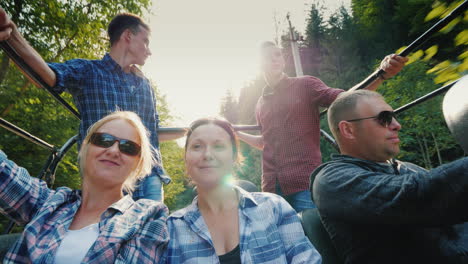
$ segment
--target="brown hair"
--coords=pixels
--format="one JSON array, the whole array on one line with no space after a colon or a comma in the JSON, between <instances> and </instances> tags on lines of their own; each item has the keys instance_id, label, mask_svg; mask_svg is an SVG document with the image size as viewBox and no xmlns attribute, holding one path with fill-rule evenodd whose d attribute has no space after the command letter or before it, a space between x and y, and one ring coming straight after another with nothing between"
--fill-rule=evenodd
<instances>
[{"instance_id":1,"label":"brown hair","mask_svg":"<svg viewBox=\"0 0 468 264\"><path fill-rule=\"evenodd\" d=\"M192 122L186 135L185 150L186 153L187 149L187 148L190 137L193 131L198 127L203 125L212 124L220 127L225 131L228 133L232 146L233 156L237 162L238 160L239 162L239 142L237 137L231 124L227 121L220 118L210 117L212 118L204 118L198 119L193 122Z\"/></svg>"},{"instance_id":2,"label":"brown hair","mask_svg":"<svg viewBox=\"0 0 468 264\"><path fill-rule=\"evenodd\" d=\"M122 13L115 16L110 23L108 27L108 33L109 37L110 45L111 46L117 42L122 34L126 29L130 29L133 34L139 33L140 29L139 25L149 31L149 26L138 16L134 14L128 13Z\"/></svg>"}]
</instances>

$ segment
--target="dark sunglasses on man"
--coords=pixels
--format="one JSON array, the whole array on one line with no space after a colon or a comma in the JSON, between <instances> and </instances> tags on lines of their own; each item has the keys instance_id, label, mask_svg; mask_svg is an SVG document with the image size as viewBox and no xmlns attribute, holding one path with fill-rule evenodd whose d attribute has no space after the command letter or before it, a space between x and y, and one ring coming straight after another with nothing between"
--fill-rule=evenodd
<instances>
[{"instance_id":1,"label":"dark sunglasses on man","mask_svg":"<svg viewBox=\"0 0 468 264\"><path fill-rule=\"evenodd\" d=\"M114 145L115 142L118 142L118 146L120 151L124 154L131 156L136 156L140 154L141 146L138 144L130 140L122 139L106 133L100 133L96 132L91 135L89 142L94 145L100 147L104 148L108 148Z\"/></svg>"},{"instance_id":2,"label":"dark sunglasses on man","mask_svg":"<svg viewBox=\"0 0 468 264\"><path fill-rule=\"evenodd\" d=\"M360 118L348 120L345 121L350 122L352 122L364 120L369 119L376 119L379 124L385 127L388 127L392 122L394 117L396 120L396 114L392 111L383 111L378 114L378 115L370 117Z\"/></svg>"}]
</instances>

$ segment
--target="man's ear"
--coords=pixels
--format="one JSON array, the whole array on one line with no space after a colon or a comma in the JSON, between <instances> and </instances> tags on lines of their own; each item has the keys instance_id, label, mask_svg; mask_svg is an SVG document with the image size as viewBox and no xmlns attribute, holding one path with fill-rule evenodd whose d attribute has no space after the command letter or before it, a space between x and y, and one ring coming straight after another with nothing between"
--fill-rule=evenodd
<instances>
[{"instance_id":1,"label":"man's ear","mask_svg":"<svg viewBox=\"0 0 468 264\"><path fill-rule=\"evenodd\" d=\"M349 139L354 139L355 137L355 129L354 125L350 122L346 121L342 120L344 121L340 121L338 125L339 131L341 135L342 138Z\"/></svg>"},{"instance_id":2,"label":"man's ear","mask_svg":"<svg viewBox=\"0 0 468 264\"><path fill-rule=\"evenodd\" d=\"M129 41L130 43L132 33L130 29L126 29L125 31L124 29L124 33L123 31L121 35L121 40L123 40L128 43Z\"/></svg>"}]
</instances>

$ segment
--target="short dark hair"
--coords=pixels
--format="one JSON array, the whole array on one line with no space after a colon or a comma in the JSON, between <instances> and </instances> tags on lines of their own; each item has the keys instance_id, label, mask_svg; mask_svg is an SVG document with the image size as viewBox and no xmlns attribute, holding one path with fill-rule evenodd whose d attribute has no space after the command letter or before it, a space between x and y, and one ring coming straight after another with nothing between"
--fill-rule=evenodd
<instances>
[{"instance_id":1,"label":"short dark hair","mask_svg":"<svg viewBox=\"0 0 468 264\"><path fill-rule=\"evenodd\" d=\"M260 45L260 49L265 49L271 47L278 47L277 44L276 44L272 41L265 41Z\"/></svg>"},{"instance_id":2,"label":"short dark hair","mask_svg":"<svg viewBox=\"0 0 468 264\"><path fill-rule=\"evenodd\" d=\"M338 95L338 96L328 109L328 121L329 127L336 140L338 140L339 131L338 126L341 121L353 118L357 106L360 100L371 97L376 98L381 98L383 101L383 96L376 92L368 90L357 90L355 91L350 91L344 92Z\"/></svg>"},{"instance_id":3,"label":"short dark hair","mask_svg":"<svg viewBox=\"0 0 468 264\"><path fill-rule=\"evenodd\" d=\"M200 126L204 125L211 124L218 126L227 132L230 138L230 139L232 146L233 152L233 156L237 161L239 158L239 142L234 130L230 122L227 121L220 118L212 117L208 117L210 118L204 118L198 119L193 122L192 122L186 135L185 149L185 153L187 151L188 143L190 138L193 131Z\"/></svg>"},{"instance_id":4,"label":"short dark hair","mask_svg":"<svg viewBox=\"0 0 468 264\"><path fill-rule=\"evenodd\" d=\"M134 14L128 13L122 13L115 16L110 23L108 27L108 33L110 44L110 46L117 42L122 34L126 29L130 29L134 35L140 31L139 25L149 31L149 26L138 16Z\"/></svg>"},{"instance_id":5,"label":"short dark hair","mask_svg":"<svg viewBox=\"0 0 468 264\"><path fill-rule=\"evenodd\" d=\"M264 53L267 49L271 47L275 47L278 48L278 45L271 41L265 41L261 43L260 48L259 47L260 54L264 54Z\"/></svg>"}]
</instances>

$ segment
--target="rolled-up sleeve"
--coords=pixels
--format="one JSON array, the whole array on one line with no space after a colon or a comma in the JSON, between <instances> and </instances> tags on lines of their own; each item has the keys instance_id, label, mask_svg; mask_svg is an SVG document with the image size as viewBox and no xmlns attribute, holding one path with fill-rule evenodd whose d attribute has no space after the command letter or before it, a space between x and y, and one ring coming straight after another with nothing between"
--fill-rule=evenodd
<instances>
[{"instance_id":1,"label":"rolled-up sleeve","mask_svg":"<svg viewBox=\"0 0 468 264\"><path fill-rule=\"evenodd\" d=\"M344 92L344 90L336 88L330 88L323 82L319 79L311 76L303 77L304 85L305 89L310 93L310 97L313 102L314 100L316 104L322 107L329 107L330 105L336 98L340 93Z\"/></svg>"},{"instance_id":2,"label":"rolled-up sleeve","mask_svg":"<svg viewBox=\"0 0 468 264\"><path fill-rule=\"evenodd\" d=\"M64 91L68 92L72 94L78 92L80 88L80 83L82 79L86 77L87 73L90 69L91 64L87 60L81 59L74 59L68 61L64 63L48 63L48 66L55 72L56 76L56 83L53 88L56 92L60 93Z\"/></svg>"}]
</instances>

